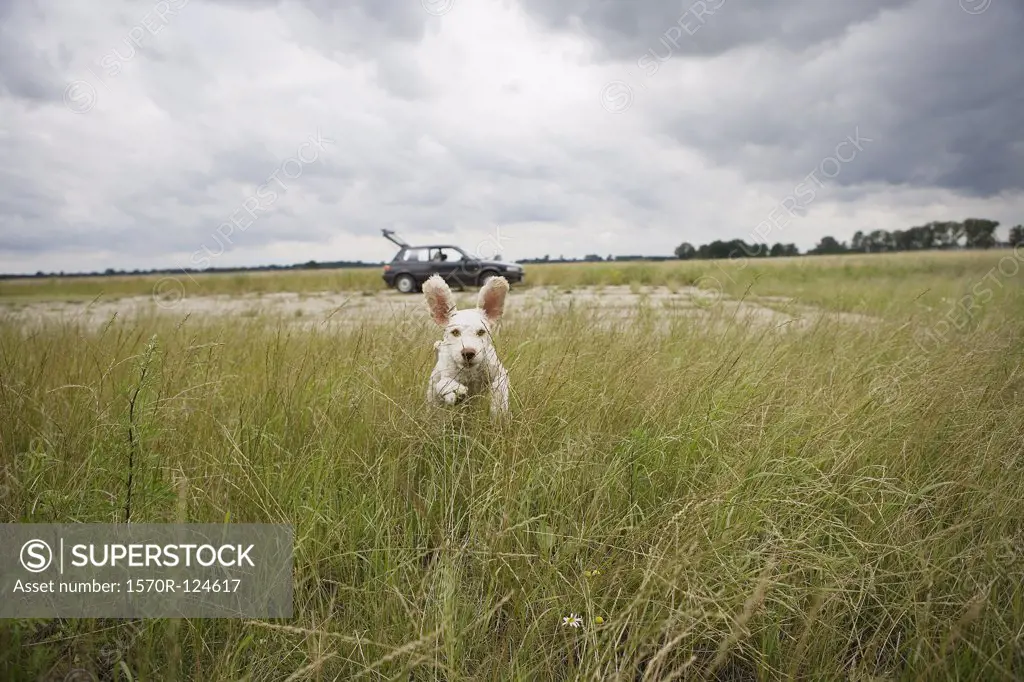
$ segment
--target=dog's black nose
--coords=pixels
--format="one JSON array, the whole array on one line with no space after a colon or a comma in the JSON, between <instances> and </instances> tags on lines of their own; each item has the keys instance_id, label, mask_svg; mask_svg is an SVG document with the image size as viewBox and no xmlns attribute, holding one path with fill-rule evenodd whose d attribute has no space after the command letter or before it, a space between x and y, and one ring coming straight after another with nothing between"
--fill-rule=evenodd
<instances>
[{"instance_id":1,"label":"dog's black nose","mask_svg":"<svg viewBox=\"0 0 1024 682\"><path fill-rule=\"evenodd\" d=\"M472 361L476 355L476 351L472 349L466 348L461 351L462 357L463 355L464 360L468 361Z\"/></svg>"}]
</instances>

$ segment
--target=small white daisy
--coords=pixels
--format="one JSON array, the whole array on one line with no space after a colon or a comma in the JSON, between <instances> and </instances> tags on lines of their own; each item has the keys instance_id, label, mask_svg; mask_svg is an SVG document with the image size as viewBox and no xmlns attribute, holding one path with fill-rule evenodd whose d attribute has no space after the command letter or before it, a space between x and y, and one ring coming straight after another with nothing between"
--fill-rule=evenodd
<instances>
[{"instance_id":1,"label":"small white daisy","mask_svg":"<svg viewBox=\"0 0 1024 682\"><path fill-rule=\"evenodd\" d=\"M575 628L581 627L581 620L579 616L575 614L571 614L570 616L563 617L563 624Z\"/></svg>"}]
</instances>

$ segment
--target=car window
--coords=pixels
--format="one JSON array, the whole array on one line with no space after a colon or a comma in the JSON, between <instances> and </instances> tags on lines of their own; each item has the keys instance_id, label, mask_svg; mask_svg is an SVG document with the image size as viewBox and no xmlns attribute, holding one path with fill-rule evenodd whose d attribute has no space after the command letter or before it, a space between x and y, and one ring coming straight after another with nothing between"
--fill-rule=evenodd
<instances>
[{"instance_id":1,"label":"car window","mask_svg":"<svg viewBox=\"0 0 1024 682\"><path fill-rule=\"evenodd\" d=\"M430 260L433 262L452 262L459 261L462 256L457 250L450 248L445 248L430 248Z\"/></svg>"},{"instance_id":2,"label":"car window","mask_svg":"<svg viewBox=\"0 0 1024 682\"><path fill-rule=\"evenodd\" d=\"M409 249L405 252L403 260L406 262L415 262L428 260L427 259L426 249Z\"/></svg>"}]
</instances>

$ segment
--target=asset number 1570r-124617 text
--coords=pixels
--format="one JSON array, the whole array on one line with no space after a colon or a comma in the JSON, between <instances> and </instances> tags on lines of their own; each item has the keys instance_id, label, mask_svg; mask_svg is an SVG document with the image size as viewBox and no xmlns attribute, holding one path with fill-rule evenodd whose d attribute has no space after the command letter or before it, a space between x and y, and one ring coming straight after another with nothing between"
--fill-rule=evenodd
<instances>
[{"instance_id":1,"label":"asset number 1570r-124617 text","mask_svg":"<svg viewBox=\"0 0 1024 682\"><path fill-rule=\"evenodd\" d=\"M127 582L127 593L144 593L148 592L167 593L231 593L236 592L241 581L237 579L206 580L196 579L176 580L172 579L135 579Z\"/></svg>"}]
</instances>

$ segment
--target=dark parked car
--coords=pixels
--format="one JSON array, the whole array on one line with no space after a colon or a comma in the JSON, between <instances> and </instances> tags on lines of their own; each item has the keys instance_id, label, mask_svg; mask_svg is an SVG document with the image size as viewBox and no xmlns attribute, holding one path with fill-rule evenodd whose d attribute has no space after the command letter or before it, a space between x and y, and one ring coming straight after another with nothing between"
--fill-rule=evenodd
<instances>
[{"instance_id":1,"label":"dark parked car","mask_svg":"<svg viewBox=\"0 0 1024 682\"><path fill-rule=\"evenodd\" d=\"M422 284L434 274L440 275L452 286L460 288L482 286L489 278L500 275L506 278L510 285L524 281L524 272L521 266L496 260L486 260L474 257L457 246L441 245L411 246L400 239L391 230L382 230L385 237L399 246L399 250L390 263L384 266L383 278L387 285L403 293L413 293L421 290Z\"/></svg>"}]
</instances>

